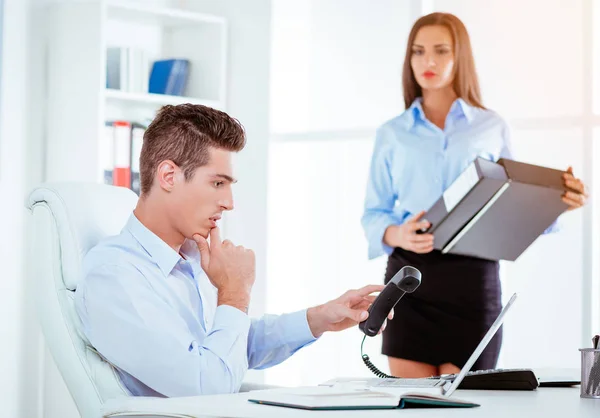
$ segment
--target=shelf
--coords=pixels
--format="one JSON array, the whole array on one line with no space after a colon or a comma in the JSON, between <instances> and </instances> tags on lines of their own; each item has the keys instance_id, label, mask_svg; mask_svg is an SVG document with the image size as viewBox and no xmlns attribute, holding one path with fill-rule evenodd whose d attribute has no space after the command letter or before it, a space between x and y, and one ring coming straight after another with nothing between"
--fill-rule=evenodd
<instances>
[{"instance_id":1,"label":"shelf","mask_svg":"<svg viewBox=\"0 0 600 418\"><path fill-rule=\"evenodd\" d=\"M115 0L111 0L107 2L107 14L109 19L126 20L156 24L167 27L180 26L191 24L196 25L200 23L225 24L226 20L222 17L213 15L191 12L179 9L160 7L156 7L140 4L120 4Z\"/></svg>"},{"instance_id":2,"label":"shelf","mask_svg":"<svg viewBox=\"0 0 600 418\"><path fill-rule=\"evenodd\" d=\"M198 104L203 105L217 109L222 110L223 106L219 101L201 99L183 96L176 96L148 93L137 93L125 92L113 89L105 89L105 99L113 101L119 101L135 103L148 106L176 105L185 103Z\"/></svg>"}]
</instances>

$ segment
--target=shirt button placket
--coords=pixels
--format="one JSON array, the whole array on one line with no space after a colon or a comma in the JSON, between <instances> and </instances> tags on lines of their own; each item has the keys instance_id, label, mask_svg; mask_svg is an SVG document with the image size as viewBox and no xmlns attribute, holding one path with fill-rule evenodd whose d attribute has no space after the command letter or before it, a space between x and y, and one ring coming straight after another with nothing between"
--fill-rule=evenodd
<instances>
[{"instance_id":1,"label":"shirt button placket","mask_svg":"<svg viewBox=\"0 0 600 418\"><path fill-rule=\"evenodd\" d=\"M436 154L435 177L435 184L439 186L442 182L442 175L444 162L445 146L445 140L443 135L441 135L441 140L439 145L440 145L438 152Z\"/></svg>"}]
</instances>

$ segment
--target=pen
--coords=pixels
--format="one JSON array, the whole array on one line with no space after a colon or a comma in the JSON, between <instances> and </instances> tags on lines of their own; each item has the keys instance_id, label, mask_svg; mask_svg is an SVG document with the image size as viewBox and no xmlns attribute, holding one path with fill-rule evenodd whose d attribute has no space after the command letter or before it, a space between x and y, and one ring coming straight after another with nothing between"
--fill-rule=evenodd
<instances>
[{"instance_id":1,"label":"pen","mask_svg":"<svg viewBox=\"0 0 600 418\"><path fill-rule=\"evenodd\" d=\"M588 380L588 385L587 390L591 395L598 396L598 390L600 387L600 357L597 352L592 352L592 365L589 373ZM597 351L600 338L600 335L595 335L592 339L593 349Z\"/></svg>"}]
</instances>

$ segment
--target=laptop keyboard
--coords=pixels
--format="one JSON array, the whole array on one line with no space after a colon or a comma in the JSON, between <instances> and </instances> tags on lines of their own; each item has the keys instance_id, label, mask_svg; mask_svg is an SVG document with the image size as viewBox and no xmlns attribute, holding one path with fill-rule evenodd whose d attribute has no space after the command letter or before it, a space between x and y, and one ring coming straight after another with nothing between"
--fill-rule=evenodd
<instances>
[{"instance_id":1,"label":"laptop keyboard","mask_svg":"<svg viewBox=\"0 0 600 418\"><path fill-rule=\"evenodd\" d=\"M399 387L422 388L426 388L442 386L445 382L454 380L459 374L449 374L451 375L437 376L426 378L391 378L377 379L376 382L371 385L374 387ZM530 369L490 369L488 370L483 370L471 371L467 373L462 383L460 388L465 388L470 387L471 378L479 377L484 378L488 376L492 377L496 377L504 375L513 375L518 374L531 373Z\"/></svg>"},{"instance_id":2,"label":"laptop keyboard","mask_svg":"<svg viewBox=\"0 0 600 418\"><path fill-rule=\"evenodd\" d=\"M441 386L445 381L441 379L417 378L386 378L384 379L378 379L381 380L373 385L375 387L399 387L422 388L427 388Z\"/></svg>"},{"instance_id":3,"label":"laptop keyboard","mask_svg":"<svg viewBox=\"0 0 600 418\"><path fill-rule=\"evenodd\" d=\"M469 371L466 375L468 377L472 376L491 375L497 375L506 373L525 372L530 372L530 369L486 369L484 370ZM442 376L446 379L450 379L452 380L458 376L458 374L451 374ZM434 377L438 378L439 376Z\"/></svg>"}]
</instances>

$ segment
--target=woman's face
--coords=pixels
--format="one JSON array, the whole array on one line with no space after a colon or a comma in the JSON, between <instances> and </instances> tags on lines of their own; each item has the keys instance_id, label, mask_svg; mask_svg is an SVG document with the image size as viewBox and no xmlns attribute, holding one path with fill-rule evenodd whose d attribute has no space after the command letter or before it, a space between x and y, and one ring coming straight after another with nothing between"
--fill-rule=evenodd
<instances>
[{"instance_id":1,"label":"woman's face","mask_svg":"<svg viewBox=\"0 0 600 418\"><path fill-rule=\"evenodd\" d=\"M454 61L453 40L450 32L445 26L435 25L421 27L416 35L412 46L411 65L413 72L418 83L423 90L430 89L441 89L452 85L454 74Z\"/></svg>"}]
</instances>

